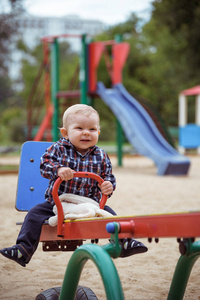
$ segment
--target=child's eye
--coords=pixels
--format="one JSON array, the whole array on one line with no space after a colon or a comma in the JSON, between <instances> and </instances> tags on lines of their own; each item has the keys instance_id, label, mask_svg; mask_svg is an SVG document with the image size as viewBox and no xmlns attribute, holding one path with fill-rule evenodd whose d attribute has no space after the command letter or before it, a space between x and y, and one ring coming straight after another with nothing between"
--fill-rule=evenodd
<instances>
[{"instance_id":1,"label":"child's eye","mask_svg":"<svg viewBox=\"0 0 200 300\"><path fill-rule=\"evenodd\" d=\"M80 127L76 127L76 129L81 130L83 128Z\"/></svg>"}]
</instances>

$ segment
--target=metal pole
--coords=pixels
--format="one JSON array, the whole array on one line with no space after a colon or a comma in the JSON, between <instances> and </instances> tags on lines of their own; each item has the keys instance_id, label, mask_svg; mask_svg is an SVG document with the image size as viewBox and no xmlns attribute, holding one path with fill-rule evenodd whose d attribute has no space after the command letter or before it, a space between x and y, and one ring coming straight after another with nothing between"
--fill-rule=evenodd
<instances>
[{"instance_id":1,"label":"metal pole","mask_svg":"<svg viewBox=\"0 0 200 300\"><path fill-rule=\"evenodd\" d=\"M87 35L83 34L81 40L81 49L80 66L80 73L79 78L80 76L81 95L81 104L89 104L89 100L87 96L88 88L88 84L87 59L87 49L86 36Z\"/></svg>"},{"instance_id":2,"label":"metal pole","mask_svg":"<svg viewBox=\"0 0 200 300\"><path fill-rule=\"evenodd\" d=\"M59 90L59 58L58 43L57 38L55 38L52 43L51 46L51 96L52 102L54 109L53 119L52 124L53 133L52 134L52 138L54 142L58 140L59 138L59 134L58 136L59 130L58 132L59 122L59 108L57 98L57 93Z\"/></svg>"},{"instance_id":3,"label":"metal pole","mask_svg":"<svg viewBox=\"0 0 200 300\"><path fill-rule=\"evenodd\" d=\"M123 149L123 130L121 126L121 125L117 119L116 123L117 133L117 152L118 162L118 166L122 166ZM122 41L122 35L118 34L116 35L115 36L115 42L117 43L121 43Z\"/></svg>"}]
</instances>

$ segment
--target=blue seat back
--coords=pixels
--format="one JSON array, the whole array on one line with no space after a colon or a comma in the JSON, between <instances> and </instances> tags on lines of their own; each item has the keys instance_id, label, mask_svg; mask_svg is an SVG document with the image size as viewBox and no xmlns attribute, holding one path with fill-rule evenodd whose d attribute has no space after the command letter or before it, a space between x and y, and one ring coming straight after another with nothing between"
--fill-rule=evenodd
<instances>
[{"instance_id":1,"label":"blue seat back","mask_svg":"<svg viewBox=\"0 0 200 300\"><path fill-rule=\"evenodd\" d=\"M16 209L20 211L27 211L37 204L45 201L44 195L46 190L48 186L48 180L42 177L40 173L40 159L42 155L45 151L53 142L42 142L28 141L22 145L20 161L18 180L17 194L16 203Z\"/></svg>"}]
</instances>

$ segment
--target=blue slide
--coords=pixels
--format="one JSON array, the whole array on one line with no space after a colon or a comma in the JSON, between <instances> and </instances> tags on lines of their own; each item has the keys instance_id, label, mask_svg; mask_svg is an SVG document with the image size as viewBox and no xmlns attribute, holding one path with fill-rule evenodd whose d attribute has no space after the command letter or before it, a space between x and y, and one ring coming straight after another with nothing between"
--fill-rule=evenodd
<instances>
[{"instance_id":1,"label":"blue slide","mask_svg":"<svg viewBox=\"0 0 200 300\"><path fill-rule=\"evenodd\" d=\"M186 157L178 153L162 136L149 115L139 102L129 94L122 84L117 84L111 89L106 89L103 83L99 82L97 85L97 93L112 111L120 123L129 142L132 144L139 154L151 158L155 163L157 167L157 175L186 175L188 172L190 164L190 160Z\"/></svg>"}]
</instances>

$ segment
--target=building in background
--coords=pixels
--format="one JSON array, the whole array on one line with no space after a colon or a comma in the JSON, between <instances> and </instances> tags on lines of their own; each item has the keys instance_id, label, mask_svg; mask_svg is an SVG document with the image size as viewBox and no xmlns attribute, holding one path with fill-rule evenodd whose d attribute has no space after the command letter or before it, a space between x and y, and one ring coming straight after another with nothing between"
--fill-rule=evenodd
<instances>
[{"instance_id":1,"label":"building in background","mask_svg":"<svg viewBox=\"0 0 200 300\"><path fill-rule=\"evenodd\" d=\"M106 25L100 21L96 20L92 20L82 19L75 15L69 15L62 17L39 17L31 15L27 14L20 15L17 20L18 34L14 38L13 42L11 46L11 61L9 65L9 74L12 80L16 81L15 88L20 90L20 83L17 84L18 80L20 77L21 60L24 55L25 54L16 49L16 42L21 39L29 48L33 48L40 43L42 38L46 36L58 35L63 34L73 34L77 35L82 34L87 34L91 36L94 36L102 32ZM66 39L70 44L74 51L80 51L80 40L76 38L71 38Z\"/></svg>"}]
</instances>

